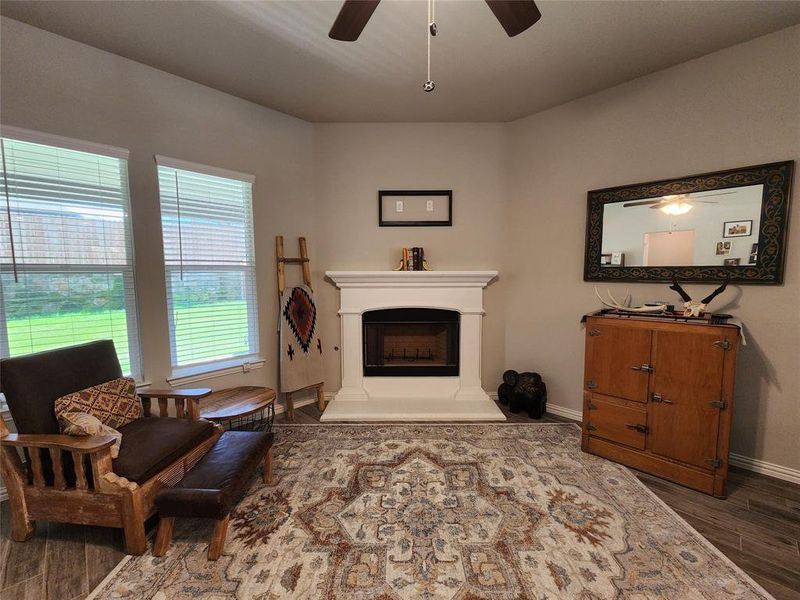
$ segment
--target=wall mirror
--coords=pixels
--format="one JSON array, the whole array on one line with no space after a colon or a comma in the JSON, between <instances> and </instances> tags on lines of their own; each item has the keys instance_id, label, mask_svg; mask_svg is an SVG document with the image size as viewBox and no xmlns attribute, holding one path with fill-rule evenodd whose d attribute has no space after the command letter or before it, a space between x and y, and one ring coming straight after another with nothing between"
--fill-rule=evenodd
<instances>
[{"instance_id":1,"label":"wall mirror","mask_svg":"<svg viewBox=\"0 0 800 600\"><path fill-rule=\"evenodd\" d=\"M712 282L728 279L732 282L770 284L782 283L786 250L786 234L794 162L789 161L653 182L589 191L584 276L585 281L669 281L675 276L686 282Z\"/></svg>"}]
</instances>

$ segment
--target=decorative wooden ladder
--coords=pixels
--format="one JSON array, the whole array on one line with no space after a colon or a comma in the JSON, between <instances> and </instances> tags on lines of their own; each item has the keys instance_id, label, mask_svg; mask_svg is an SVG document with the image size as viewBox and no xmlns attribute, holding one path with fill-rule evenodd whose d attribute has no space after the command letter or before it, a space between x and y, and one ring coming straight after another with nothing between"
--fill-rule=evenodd
<instances>
[{"instance_id":1,"label":"decorative wooden ladder","mask_svg":"<svg viewBox=\"0 0 800 600\"><path fill-rule=\"evenodd\" d=\"M308 256L306 238L301 236L299 240L300 258L287 258L284 254L284 239L282 235L278 235L276 239L277 278L279 301L279 311L280 309L280 299L286 287L285 278L285 264L300 264L302 268L303 283L313 291L311 279L310 262ZM324 382L320 382L301 389L285 393L288 420L294 421L294 404L293 395L299 392L316 387L317 399L317 403L320 411L324 411L326 404L324 396Z\"/></svg>"}]
</instances>

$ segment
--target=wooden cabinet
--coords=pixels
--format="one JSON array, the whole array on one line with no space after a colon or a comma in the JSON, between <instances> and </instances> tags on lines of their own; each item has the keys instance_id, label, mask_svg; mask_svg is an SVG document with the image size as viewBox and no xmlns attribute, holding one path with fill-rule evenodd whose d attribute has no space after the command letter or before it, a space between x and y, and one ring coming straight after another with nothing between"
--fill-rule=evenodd
<instances>
[{"instance_id":1,"label":"wooden cabinet","mask_svg":"<svg viewBox=\"0 0 800 600\"><path fill-rule=\"evenodd\" d=\"M740 331L734 325L715 325L699 322L677 322L637 316L624 317L599 315L587 318L582 446L584 450L720 497L725 496L732 411L734 374Z\"/></svg>"}]
</instances>

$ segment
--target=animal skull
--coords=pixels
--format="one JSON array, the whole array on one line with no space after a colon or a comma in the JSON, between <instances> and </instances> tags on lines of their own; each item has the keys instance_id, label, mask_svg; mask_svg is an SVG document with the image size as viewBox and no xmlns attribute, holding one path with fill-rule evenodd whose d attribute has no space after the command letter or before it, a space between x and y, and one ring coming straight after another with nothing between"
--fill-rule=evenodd
<instances>
[{"instance_id":1,"label":"animal skull","mask_svg":"<svg viewBox=\"0 0 800 600\"><path fill-rule=\"evenodd\" d=\"M693 300L683 289L677 281L677 276L673 276L673 283L670 288L678 293L684 301L684 309L683 316L688 317L700 317L706 310L708 305L714 298L725 290L728 284L728 280L724 281L719 287L710 294L701 300Z\"/></svg>"},{"instance_id":2,"label":"animal skull","mask_svg":"<svg viewBox=\"0 0 800 600\"><path fill-rule=\"evenodd\" d=\"M684 303L684 309L683 316L700 317L705 311L707 307L707 304L696 300L691 300Z\"/></svg>"}]
</instances>

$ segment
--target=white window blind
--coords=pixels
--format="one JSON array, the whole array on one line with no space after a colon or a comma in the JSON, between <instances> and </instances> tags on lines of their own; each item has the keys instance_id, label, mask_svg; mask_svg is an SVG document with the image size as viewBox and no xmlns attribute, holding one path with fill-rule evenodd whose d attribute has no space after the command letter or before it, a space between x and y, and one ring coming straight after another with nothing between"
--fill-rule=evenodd
<instances>
[{"instance_id":1,"label":"white window blind","mask_svg":"<svg viewBox=\"0 0 800 600\"><path fill-rule=\"evenodd\" d=\"M249 176L223 177L215 168L202 171L175 167L179 161L157 157L166 276L172 365L178 367L223 361L234 358L255 356L259 353L252 208L252 179L244 180Z\"/></svg>"},{"instance_id":2,"label":"white window blind","mask_svg":"<svg viewBox=\"0 0 800 600\"><path fill-rule=\"evenodd\" d=\"M0 142L0 163L3 167L0 182L0 355L15 356L101 339L113 339L123 371L139 379L141 374L127 170L127 151L29 132L4 128ZM44 144L42 140L54 140L58 145ZM96 147L101 153L82 150Z\"/></svg>"}]
</instances>

